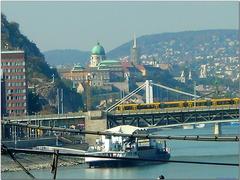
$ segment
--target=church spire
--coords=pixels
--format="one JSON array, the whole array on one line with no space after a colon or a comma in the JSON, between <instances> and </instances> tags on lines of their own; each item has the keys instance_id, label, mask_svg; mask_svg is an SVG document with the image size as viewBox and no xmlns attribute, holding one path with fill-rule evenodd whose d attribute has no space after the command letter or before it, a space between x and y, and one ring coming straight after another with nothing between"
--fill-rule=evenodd
<instances>
[{"instance_id":1,"label":"church spire","mask_svg":"<svg viewBox=\"0 0 240 180\"><path fill-rule=\"evenodd\" d=\"M137 47L136 36L134 31L133 38L133 48L136 48Z\"/></svg>"},{"instance_id":2,"label":"church spire","mask_svg":"<svg viewBox=\"0 0 240 180\"><path fill-rule=\"evenodd\" d=\"M138 55L138 51L136 37L134 32L133 37L133 46L131 48L131 60L129 60L133 63L132 64L136 65L140 64Z\"/></svg>"}]
</instances>

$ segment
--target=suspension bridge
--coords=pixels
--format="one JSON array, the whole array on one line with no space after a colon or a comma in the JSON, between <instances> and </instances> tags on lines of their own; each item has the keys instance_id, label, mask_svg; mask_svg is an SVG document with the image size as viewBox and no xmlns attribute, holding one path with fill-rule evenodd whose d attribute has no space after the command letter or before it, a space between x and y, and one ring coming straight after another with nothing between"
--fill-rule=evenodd
<instances>
[{"instance_id":1,"label":"suspension bridge","mask_svg":"<svg viewBox=\"0 0 240 180\"><path fill-rule=\"evenodd\" d=\"M205 99L200 96L196 94L196 91L194 87L194 93L185 92L180 90L168 87L161 84L153 83L150 79L145 82L133 91L124 97L119 101L106 109L108 123L108 127L112 127L120 125L131 125L143 127L169 127L180 126L188 124L195 125L193 124L208 123L215 123L215 129L221 129L218 127L218 123L229 122L235 122L239 121L239 104L240 100L239 98ZM163 89L192 98L193 99L188 100L184 100L167 102L154 102L154 94L153 87L155 87ZM136 94L144 90L145 92L145 103L140 104L132 103L126 103L130 99Z\"/></svg>"}]
</instances>

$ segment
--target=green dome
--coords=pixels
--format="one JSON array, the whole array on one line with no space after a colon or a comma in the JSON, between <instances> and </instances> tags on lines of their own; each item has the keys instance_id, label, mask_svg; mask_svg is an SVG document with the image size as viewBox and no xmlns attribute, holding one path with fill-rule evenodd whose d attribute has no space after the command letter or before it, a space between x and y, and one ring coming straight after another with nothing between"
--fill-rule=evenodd
<instances>
[{"instance_id":1,"label":"green dome","mask_svg":"<svg viewBox=\"0 0 240 180\"><path fill-rule=\"evenodd\" d=\"M98 41L97 45L96 45L93 47L91 53L92 51L92 55L104 55L105 57L105 51L103 47L101 46L99 42Z\"/></svg>"}]
</instances>

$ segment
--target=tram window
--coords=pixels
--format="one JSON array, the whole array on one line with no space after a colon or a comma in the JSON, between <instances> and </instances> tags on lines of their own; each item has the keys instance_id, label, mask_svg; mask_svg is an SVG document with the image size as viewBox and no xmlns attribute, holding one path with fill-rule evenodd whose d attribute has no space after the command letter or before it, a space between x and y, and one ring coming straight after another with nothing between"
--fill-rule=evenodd
<instances>
[{"instance_id":1,"label":"tram window","mask_svg":"<svg viewBox=\"0 0 240 180\"><path fill-rule=\"evenodd\" d=\"M183 103L183 107L188 107L188 103L186 101Z\"/></svg>"},{"instance_id":2,"label":"tram window","mask_svg":"<svg viewBox=\"0 0 240 180\"><path fill-rule=\"evenodd\" d=\"M151 105L149 105L145 104L143 105L139 105L138 104L137 109L153 109L154 107L154 105L149 104Z\"/></svg>"},{"instance_id":3,"label":"tram window","mask_svg":"<svg viewBox=\"0 0 240 180\"><path fill-rule=\"evenodd\" d=\"M165 108L166 106L166 105L162 103L158 106L160 106L160 108Z\"/></svg>"},{"instance_id":4,"label":"tram window","mask_svg":"<svg viewBox=\"0 0 240 180\"><path fill-rule=\"evenodd\" d=\"M136 108L139 109L147 109L147 105L140 105Z\"/></svg>"},{"instance_id":5,"label":"tram window","mask_svg":"<svg viewBox=\"0 0 240 180\"><path fill-rule=\"evenodd\" d=\"M239 99L233 99L232 102L233 100L233 104L238 104L239 103Z\"/></svg>"},{"instance_id":6,"label":"tram window","mask_svg":"<svg viewBox=\"0 0 240 180\"><path fill-rule=\"evenodd\" d=\"M168 108L179 107L179 103L176 103L172 104L166 104L166 108Z\"/></svg>"},{"instance_id":7,"label":"tram window","mask_svg":"<svg viewBox=\"0 0 240 180\"><path fill-rule=\"evenodd\" d=\"M124 110L123 109L123 106L117 106L117 110L120 111Z\"/></svg>"},{"instance_id":8,"label":"tram window","mask_svg":"<svg viewBox=\"0 0 240 180\"><path fill-rule=\"evenodd\" d=\"M211 106L212 104L212 103L209 99L206 103L207 106Z\"/></svg>"},{"instance_id":9,"label":"tram window","mask_svg":"<svg viewBox=\"0 0 240 180\"><path fill-rule=\"evenodd\" d=\"M132 106L124 106L124 110L132 110L133 109Z\"/></svg>"},{"instance_id":10,"label":"tram window","mask_svg":"<svg viewBox=\"0 0 240 180\"><path fill-rule=\"evenodd\" d=\"M207 102L205 101L203 102L196 102L196 106L207 106Z\"/></svg>"},{"instance_id":11,"label":"tram window","mask_svg":"<svg viewBox=\"0 0 240 180\"><path fill-rule=\"evenodd\" d=\"M231 104L231 101L229 100L224 100L222 101L217 101L217 105L226 105Z\"/></svg>"}]
</instances>

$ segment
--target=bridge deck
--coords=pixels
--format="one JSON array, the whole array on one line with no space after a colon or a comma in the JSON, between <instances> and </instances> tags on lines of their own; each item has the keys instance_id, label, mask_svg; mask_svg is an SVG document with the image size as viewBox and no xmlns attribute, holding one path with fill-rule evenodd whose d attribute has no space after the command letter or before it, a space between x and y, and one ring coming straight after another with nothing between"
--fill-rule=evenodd
<instances>
[{"instance_id":1,"label":"bridge deck","mask_svg":"<svg viewBox=\"0 0 240 180\"><path fill-rule=\"evenodd\" d=\"M83 113L70 113L66 114L59 114L43 115L38 115L22 116L15 116L3 117L3 120L8 121L13 121L11 122L20 121L36 121L53 120L62 120L73 119L80 118L84 118L87 116Z\"/></svg>"}]
</instances>

